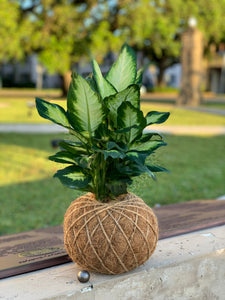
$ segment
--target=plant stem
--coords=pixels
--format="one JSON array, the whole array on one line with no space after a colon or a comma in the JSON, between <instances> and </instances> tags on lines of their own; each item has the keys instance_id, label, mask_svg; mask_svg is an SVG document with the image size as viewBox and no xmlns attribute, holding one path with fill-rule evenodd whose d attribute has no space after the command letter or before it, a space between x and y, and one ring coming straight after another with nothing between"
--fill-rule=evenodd
<instances>
[{"instance_id":1,"label":"plant stem","mask_svg":"<svg viewBox=\"0 0 225 300\"><path fill-rule=\"evenodd\" d=\"M96 199L102 201L106 196L106 188L105 184L106 180L106 161L104 158L104 154L99 152L98 151L96 159L96 163L94 167L95 168L94 171L95 176L94 177L94 184Z\"/></svg>"}]
</instances>

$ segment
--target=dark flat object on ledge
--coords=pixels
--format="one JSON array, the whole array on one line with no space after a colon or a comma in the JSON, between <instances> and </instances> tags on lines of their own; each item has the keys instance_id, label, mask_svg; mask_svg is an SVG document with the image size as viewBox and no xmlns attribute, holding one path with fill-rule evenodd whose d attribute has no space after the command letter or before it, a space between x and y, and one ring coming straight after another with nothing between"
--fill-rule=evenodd
<instances>
[{"instance_id":1,"label":"dark flat object on ledge","mask_svg":"<svg viewBox=\"0 0 225 300\"><path fill-rule=\"evenodd\" d=\"M71 261L64 249L63 240L63 230L61 225L52 227L14 234L2 236L0 238L0 279L33 271L66 263ZM204 200L200 201L191 201L182 203L178 203L154 208L154 211L157 216L159 224L159 239L162 239L187 233L212 227L223 225L225 224L225 201L213 200Z\"/></svg>"},{"instance_id":2,"label":"dark flat object on ledge","mask_svg":"<svg viewBox=\"0 0 225 300\"><path fill-rule=\"evenodd\" d=\"M225 225L225 201L221 200L199 200L197 201L190 201L162 206L158 208L153 209L158 218L159 228L159 239L162 239L187 233L209 228L218 226Z\"/></svg>"}]
</instances>

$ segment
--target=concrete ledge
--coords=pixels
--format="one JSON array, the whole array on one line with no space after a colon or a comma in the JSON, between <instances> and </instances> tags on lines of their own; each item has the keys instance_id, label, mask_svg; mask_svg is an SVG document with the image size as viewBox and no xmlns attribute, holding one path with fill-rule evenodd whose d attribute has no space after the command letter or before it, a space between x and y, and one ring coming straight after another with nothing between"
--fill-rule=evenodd
<instances>
[{"instance_id":1,"label":"concrete ledge","mask_svg":"<svg viewBox=\"0 0 225 300\"><path fill-rule=\"evenodd\" d=\"M64 299L75 300L129 300L138 299L143 300L147 299L162 300L187 300L192 299L196 300L205 299L211 300L218 299L225 300L225 226L220 226L209 229L162 240L159 241L156 251L150 259L142 266L135 270L118 276L102 275L91 273L90 282L83 284L79 283L76 276L79 270L77 266L71 263L39 271L1 280L0 285L0 299L14 300L24 300L49 299L60 300Z\"/></svg>"}]
</instances>

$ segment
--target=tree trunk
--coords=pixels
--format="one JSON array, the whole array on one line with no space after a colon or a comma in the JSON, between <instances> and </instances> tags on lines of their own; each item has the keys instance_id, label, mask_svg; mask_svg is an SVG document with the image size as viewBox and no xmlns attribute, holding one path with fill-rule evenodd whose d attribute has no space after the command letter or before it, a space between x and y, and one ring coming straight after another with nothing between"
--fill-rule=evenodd
<instances>
[{"instance_id":1,"label":"tree trunk","mask_svg":"<svg viewBox=\"0 0 225 300\"><path fill-rule=\"evenodd\" d=\"M159 65L159 69L158 82L158 86L162 87L163 86L165 85L164 78L164 74L165 68L161 66L161 68Z\"/></svg>"},{"instance_id":2,"label":"tree trunk","mask_svg":"<svg viewBox=\"0 0 225 300\"><path fill-rule=\"evenodd\" d=\"M67 95L69 89L69 86L71 81L71 77L72 71L70 70L68 71L62 75L61 74L62 82L62 97L68 96Z\"/></svg>"},{"instance_id":3,"label":"tree trunk","mask_svg":"<svg viewBox=\"0 0 225 300\"><path fill-rule=\"evenodd\" d=\"M187 31L182 34L182 44L181 59L182 67L181 86L179 95L177 101L177 105L197 106L201 103L202 99L201 89L202 69L203 44L203 35L197 28L193 28L189 27Z\"/></svg>"},{"instance_id":4,"label":"tree trunk","mask_svg":"<svg viewBox=\"0 0 225 300\"><path fill-rule=\"evenodd\" d=\"M3 86L2 77L2 68L0 63L0 90Z\"/></svg>"},{"instance_id":5,"label":"tree trunk","mask_svg":"<svg viewBox=\"0 0 225 300\"><path fill-rule=\"evenodd\" d=\"M158 79L158 86L163 87L161 86L165 86L164 77L164 73L166 68L165 59L162 58L159 62L158 66L159 70Z\"/></svg>"},{"instance_id":6,"label":"tree trunk","mask_svg":"<svg viewBox=\"0 0 225 300\"><path fill-rule=\"evenodd\" d=\"M44 69L42 65L38 63L37 62L36 70L37 74L36 89L42 89L43 87L43 77Z\"/></svg>"}]
</instances>

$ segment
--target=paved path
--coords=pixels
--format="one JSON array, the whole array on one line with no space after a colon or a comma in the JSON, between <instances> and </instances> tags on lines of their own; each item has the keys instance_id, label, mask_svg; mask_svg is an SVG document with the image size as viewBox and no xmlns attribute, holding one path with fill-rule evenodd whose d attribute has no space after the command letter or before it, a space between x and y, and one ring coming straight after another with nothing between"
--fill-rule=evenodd
<instances>
[{"instance_id":1,"label":"paved path","mask_svg":"<svg viewBox=\"0 0 225 300\"><path fill-rule=\"evenodd\" d=\"M225 126L188 126L170 125L172 126L165 125L161 126L161 125L152 125L146 128L147 131L156 131L161 133L172 134L184 135L189 134L193 135L197 134L206 135L225 135ZM68 132L67 130L60 126L53 124L0 124L0 132L7 133L47 133L57 133Z\"/></svg>"},{"instance_id":2,"label":"paved path","mask_svg":"<svg viewBox=\"0 0 225 300\"><path fill-rule=\"evenodd\" d=\"M195 111L204 112L212 114L221 115L221 116L225 116L225 109L216 109L212 108L200 107L186 107L188 108L182 107L182 109L190 110Z\"/></svg>"},{"instance_id":3,"label":"paved path","mask_svg":"<svg viewBox=\"0 0 225 300\"><path fill-rule=\"evenodd\" d=\"M52 124L2 124L4 123L0 124L0 132L11 133L47 133L55 133L68 132L68 130L67 130L62 127L58 125Z\"/></svg>"},{"instance_id":4,"label":"paved path","mask_svg":"<svg viewBox=\"0 0 225 300\"><path fill-rule=\"evenodd\" d=\"M146 128L146 130L155 131L163 133L172 134L189 134L194 135L192 134L211 135L225 135L225 126L214 126L204 125L200 126L184 125L153 125ZM27 123L21 124L16 124L0 123L0 132L11 133L9 132L20 133L56 133L69 132L62 127L58 125L52 124L31 124ZM193 107L184 109L192 110L225 116L225 109L219 109L200 107Z\"/></svg>"},{"instance_id":5,"label":"paved path","mask_svg":"<svg viewBox=\"0 0 225 300\"><path fill-rule=\"evenodd\" d=\"M184 135L225 135L225 126L192 126L188 125L184 126L176 125L170 125L172 126L166 125L162 126L158 125L150 125L152 126L148 126L145 130L150 131L155 131L161 133L169 134Z\"/></svg>"}]
</instances>

